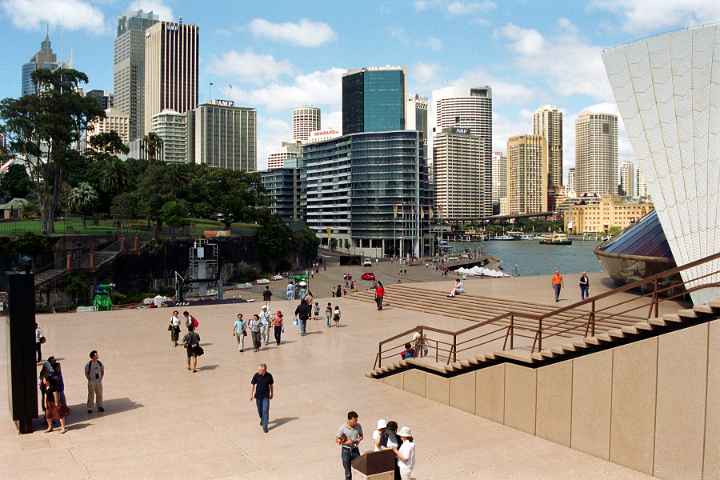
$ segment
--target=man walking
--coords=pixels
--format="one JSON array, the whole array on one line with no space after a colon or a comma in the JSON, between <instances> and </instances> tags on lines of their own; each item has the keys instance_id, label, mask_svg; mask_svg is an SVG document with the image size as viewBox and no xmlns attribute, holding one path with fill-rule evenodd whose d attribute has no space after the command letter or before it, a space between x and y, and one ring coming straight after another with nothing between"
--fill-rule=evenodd
<instances>
[{"instance_id":1,"label":"man walking","mask_svg":"<svg viewBox=\"0 0 720 480\"><path fill-rule=\"evenodd\" d=\"M336 442L341 448L341 459L345 474L345 480L352 480L352 472L351 465L352 461L360 455L358 445L363 439L363 431L361 426L358 421L358 415L354 410L347 413L347 422L341 426L336 437Z\"/></svg>"},{"instance_id":2,"label":"man walking","mask_svg":"<svg viewBox=\"0 0 720 480\"><path fill-rule=\"evenodd\" d=\"M287 286L286 293L287 300L294 300L295 296L295 287L294 282L290 281Z\"/></svg>"},{"instance_id":3,"label":"man walking","mask_svg":"<svg viewBox=\"0 0 720 480\"><path fill-rule=\"evenodd\" d=\"M39 325L35 322L35 337L36 363L42 363L42 344L45 343L46 339Z\"/></svg>"},{"instance_id":4,"label":"man walking","mask_svg":"<svg viewBox=\"0 0 720 480\"><path fill-rule=\"evenodd\" d=\"M555 302L559 302L560 298L560 294L563 284L563 280L562 276L558 270L555 270L551 280L552 286L554 292Z\"/></svg>"},{"instance_id":5,"label":"man walking","mask_svg":"<svg viewBox=\"0 0 720 480\"><path fill-rule=\"evenodd\" d=\"M272 291L271 291L269 286L266 286L264 291L263 292L263 300L267 308L269 309L272 296Z\"/></svg>"},{"instance_id":6,"label":"man walking","mask_svg":"<svg viewBox=\"0 0 720 480\"><path fill-rule=\"evenodd\" d=\"M97 408L99 412L104 412L103 401L103 387L102 383L104 376L104 366L98 358L98 352L94 350L89 353L90 360L85 366L85 375L88 382L88 386L87 409L89 414L92 413L95 404L97 404Z\"/></svg>"},{"instance_id":7,"label":"man walking","mask_svg":"<svg viewBox=\"0 0 720 480\"><path fill-rule=\"evenodd\" d=\"M245 320L243 318L243 313L238 313L233 325L233 334L236 338L238 346L238 350L241 352L244 352L244 345L245 337L247 336Z\"/></svg>"},{"instance_id":8,"label":"man walking","mask_svg":"<svg viewBox=\"0 0 720 480\"><path fill-rule=\"evenodd\" d=\"M255 399L261 426L264 432L268 434L269 412L270 401L274 395L274 380L272 376L267 370L267 365L263 363L258 366L258 370L251 379L251 392L250 401Z\"/></svg>"},{"instance_id":9,"label":"man walking","mask_svg":"<svg viewBox=\"0 0 720 480\"><path fill-rule=\"evenodd\" d=\"M262 327L259 315L254 314L254 317L250 321L248 326L250 330L253 343L254 351L257 352L259 351L262 343L261 335L261 331Z\"/></svg>"},{"instance_id":10,"label":"man walking","mask_svg":"<svg viewBox=\"0 0 720 480\"><path fill-rule=\"evenodd\" d=\"M270 337L271 320L267 305L261 308L260 318L262 333L262 340L265 345L269 345Z\"/></svg>"},{"instance_id":11,"label":"man walking","mask_svg":"<svg viewBox=\"0 0 720 480\"><path fill-rule=\"evenodd\" d=\"M584 300L589 297L589 278L587 272L583 272L579 280L579 284L581 296L581 300Z\"/></svg>"},{"instance_id":12,"label":"man walking","mask_svg":"<svg viewBox=\"0 0 720 480\"><path fill-rule=\"evenodd\" d=\"M309 299L303 298L301 302L295 310L295 315L299 318L301 337L306 335L307 322L311 315L312 308L310 304L312 300L311 298Z\"/></svg>"}]
</instances>

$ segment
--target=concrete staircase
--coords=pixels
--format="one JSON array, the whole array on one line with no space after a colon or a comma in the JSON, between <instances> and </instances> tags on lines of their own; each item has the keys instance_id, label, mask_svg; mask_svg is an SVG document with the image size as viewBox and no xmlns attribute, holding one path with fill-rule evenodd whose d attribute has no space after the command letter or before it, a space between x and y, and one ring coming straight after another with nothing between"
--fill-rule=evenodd
<instances>
[{"instance_id":1,"label":"concrete staircase","mask_svg":"<svg viewBox=\"0 0 720 480\"><path fill-rule=\"evenodd\" d=\"M365 375L371 378L381 379L411 369L416 369L436 374L445 377L451 377L501 363L510 363L535 368L652 337L707 322L720 317L720 298L709 303L696 306L690 309L683 309L671 314L665 314L660 317L647 320L641 320L588 337L569 339L534 353L521 349L508 350L480 354L451 363L437 362L429 357L390 362L380 368L375 368Z\"/></svg>"}]
</instances>

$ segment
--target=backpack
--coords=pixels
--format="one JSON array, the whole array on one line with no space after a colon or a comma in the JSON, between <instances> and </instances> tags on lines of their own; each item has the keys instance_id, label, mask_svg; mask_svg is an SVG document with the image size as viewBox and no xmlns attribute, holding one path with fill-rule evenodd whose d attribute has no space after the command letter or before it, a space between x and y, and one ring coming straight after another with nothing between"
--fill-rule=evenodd
<instances>
[{"instance_id":1,"label":"backpack","mask_svg":"<svg viewBox=\"0 0 720 480\"><path fill-rule=\"evenodd\" d=\"M191 316L191 324L193 328L193 329L197 329L199 326L199 321L193 316Z\"/></svg>"}]
</instances>

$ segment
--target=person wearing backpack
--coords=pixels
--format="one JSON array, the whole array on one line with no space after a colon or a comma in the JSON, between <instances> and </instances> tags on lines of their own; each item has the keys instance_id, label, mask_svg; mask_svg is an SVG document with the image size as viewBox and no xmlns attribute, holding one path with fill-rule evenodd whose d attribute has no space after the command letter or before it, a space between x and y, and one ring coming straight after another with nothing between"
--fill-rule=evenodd
<instances>
[{"instance_id":1,"label":"person wearing backpack","mask_svg":"<svg viewBox=\"0 0 720 480\"><path fill-rule=\"evenodd\" d=\"M186 328L190 331L191 327L193 331L197 331L199 327L199 321L187 311L183 311L183 315L185 319Z\"/></svg>"},{"instance_id":2,"label":"person wearing backpack","mask_svg":"<svg viewBox=\"0 0 720 480\"><path fill-rule=\"evenodd\" d=\"M339 327L340 325L341 314L339 305L336 305L334 309L333 316L333 320L335 324L336 327Z\"/></svg>"},{"instance_id":3,"label":"person wearing backpack","mask_svg":"<svg viewBox=\"0 0 720 480\"><path fill-rule=\"evenodd\" d=\"M197 358L204 353L202 348L200 345L200 338L199 334L195 332L191 324L188 328L188 333L184 336L183 340L187 353L187 369L192 370L195 374L197 371ZM192 362L192 368L190 367Z\"/></svg>"},{"instance_id":4,"label":"person wearing backpack","mask_svg":"<svg viewBox=\"0 0 720 480\"><path fill-rule=\"evenodd\" d=\"M103 387L102 383L104 376L104 366L98 357L98 352L94 350L89 353L90 360L85 366L84 370L88 385L87 410L89 414L92 413L95 403L99 412L104 412L103 401Z\"/></svg>"}]
</instances>

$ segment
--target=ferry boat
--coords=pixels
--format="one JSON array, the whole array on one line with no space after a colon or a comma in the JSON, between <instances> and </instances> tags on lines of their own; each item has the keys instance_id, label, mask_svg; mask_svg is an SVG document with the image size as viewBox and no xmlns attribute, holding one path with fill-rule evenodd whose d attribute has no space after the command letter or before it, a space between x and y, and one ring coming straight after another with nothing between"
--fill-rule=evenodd
<instances>
[{"instance_id":1,"label":"ferry boat","mask_svg":"<svg viewBox=\"0 0 720 480\"><path fill-rule=\"evenodd\" d=\"M551 245L571 245L573 241L568 238L567 234L561 233L548 233L550 234L545 234L538 244Z\"/></svg>"}]
</instances>

